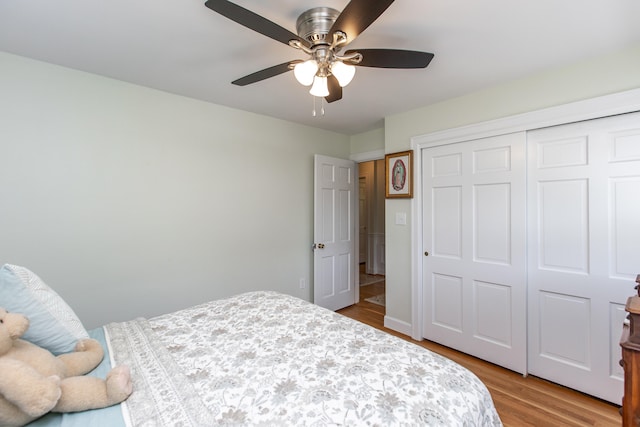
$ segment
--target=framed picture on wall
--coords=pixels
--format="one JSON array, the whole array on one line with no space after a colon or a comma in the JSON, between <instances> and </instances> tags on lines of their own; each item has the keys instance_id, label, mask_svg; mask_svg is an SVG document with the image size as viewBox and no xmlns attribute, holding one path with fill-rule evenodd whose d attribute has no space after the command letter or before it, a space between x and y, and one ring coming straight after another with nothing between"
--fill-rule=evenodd
<instances>
[{"instance_id":1,"label":"framed picture on wall","mask_svg":"<svg viewBox=\"0 0 640 427\"><path fill-rule=\"evenodd\" d=\"M413 198L413 151L410 150L401 152L386 154L385 159L386 180L385 187L386 198Z\"/></svg>"}]
</instances>

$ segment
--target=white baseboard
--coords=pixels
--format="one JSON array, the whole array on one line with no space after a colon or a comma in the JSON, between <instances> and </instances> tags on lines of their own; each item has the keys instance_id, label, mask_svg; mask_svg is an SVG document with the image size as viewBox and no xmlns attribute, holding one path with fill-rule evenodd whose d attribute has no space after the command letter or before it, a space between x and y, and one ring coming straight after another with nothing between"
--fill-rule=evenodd
<instances>
[{"instance_id":1,"label":"white baseboard","mask_svg":"<svg viewBox=\"0 0 640 427\"><path fill-rule=\"evenodd\" d=\"M412 324L384 315L384 325L385 327L409 336L411 336L412 332Z\"/></svg>"}]
</instances>

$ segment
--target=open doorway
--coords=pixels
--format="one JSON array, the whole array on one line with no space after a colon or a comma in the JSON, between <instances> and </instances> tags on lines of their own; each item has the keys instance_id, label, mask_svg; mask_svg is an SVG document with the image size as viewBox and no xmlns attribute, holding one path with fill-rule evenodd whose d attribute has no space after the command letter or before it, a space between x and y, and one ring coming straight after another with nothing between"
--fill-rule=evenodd
<instances>
[{"instance_id":1,"label":"open doorway","mask_svg":"<svg viewBox=\"0 0 640 427\"><path fill-rule=\"evenodd\" d=\"M359 220L359 248L360 296L359 301L378 305L384 307L385 303L385 166L384 159L362 162L358 164L359 176L359 198L358 202Z\"/></svg>"}]
</instances>

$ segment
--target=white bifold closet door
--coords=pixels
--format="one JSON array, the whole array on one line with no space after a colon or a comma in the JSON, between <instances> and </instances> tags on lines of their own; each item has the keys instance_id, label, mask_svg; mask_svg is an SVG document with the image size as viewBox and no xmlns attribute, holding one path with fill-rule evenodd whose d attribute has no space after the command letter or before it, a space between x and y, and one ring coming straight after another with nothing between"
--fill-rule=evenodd
<instances>
[{"instance_id":1,"label":"white bifold closet door","mask_svg":"<svg viewBox=\"0 0 640 427\"><path fill-rule=\"evenodd\" d=\"M527 136L528 194L528 362L530 373L615 403L620 404L623 392L623 372L619 365L620 353L619 342L625 315L624 304L633 291L634 278L640 271L640 113L635 113L530 131Z\"/></svg>"},{"instance_id":2,"label":"white bifold closet door","mask_svg":"<svg viewBox=\"0 0 640 427\"><path fill-rule=\"evenodd\" d=\"M423 329L426 338L522 373L526 372L526 235L525 132L511 134L422 149L421 153L423 202L423 301L424 312Z\"/></svg>"}]
</instances>

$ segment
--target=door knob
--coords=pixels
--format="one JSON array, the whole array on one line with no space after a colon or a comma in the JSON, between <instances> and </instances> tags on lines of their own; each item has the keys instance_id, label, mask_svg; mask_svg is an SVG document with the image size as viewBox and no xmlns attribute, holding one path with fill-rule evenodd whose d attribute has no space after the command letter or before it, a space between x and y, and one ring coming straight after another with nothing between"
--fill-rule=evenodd
<instances>
[{"instance_id":1,"label":"door knob","mask_svg":"<svg viewBox=\"0 0 640 427\"><path fill-rule=\"evenodd\" d=\"M424 254L425 256L429 256L429 252L427 251L425 251Z\"/></svg>"}]
</instances>

